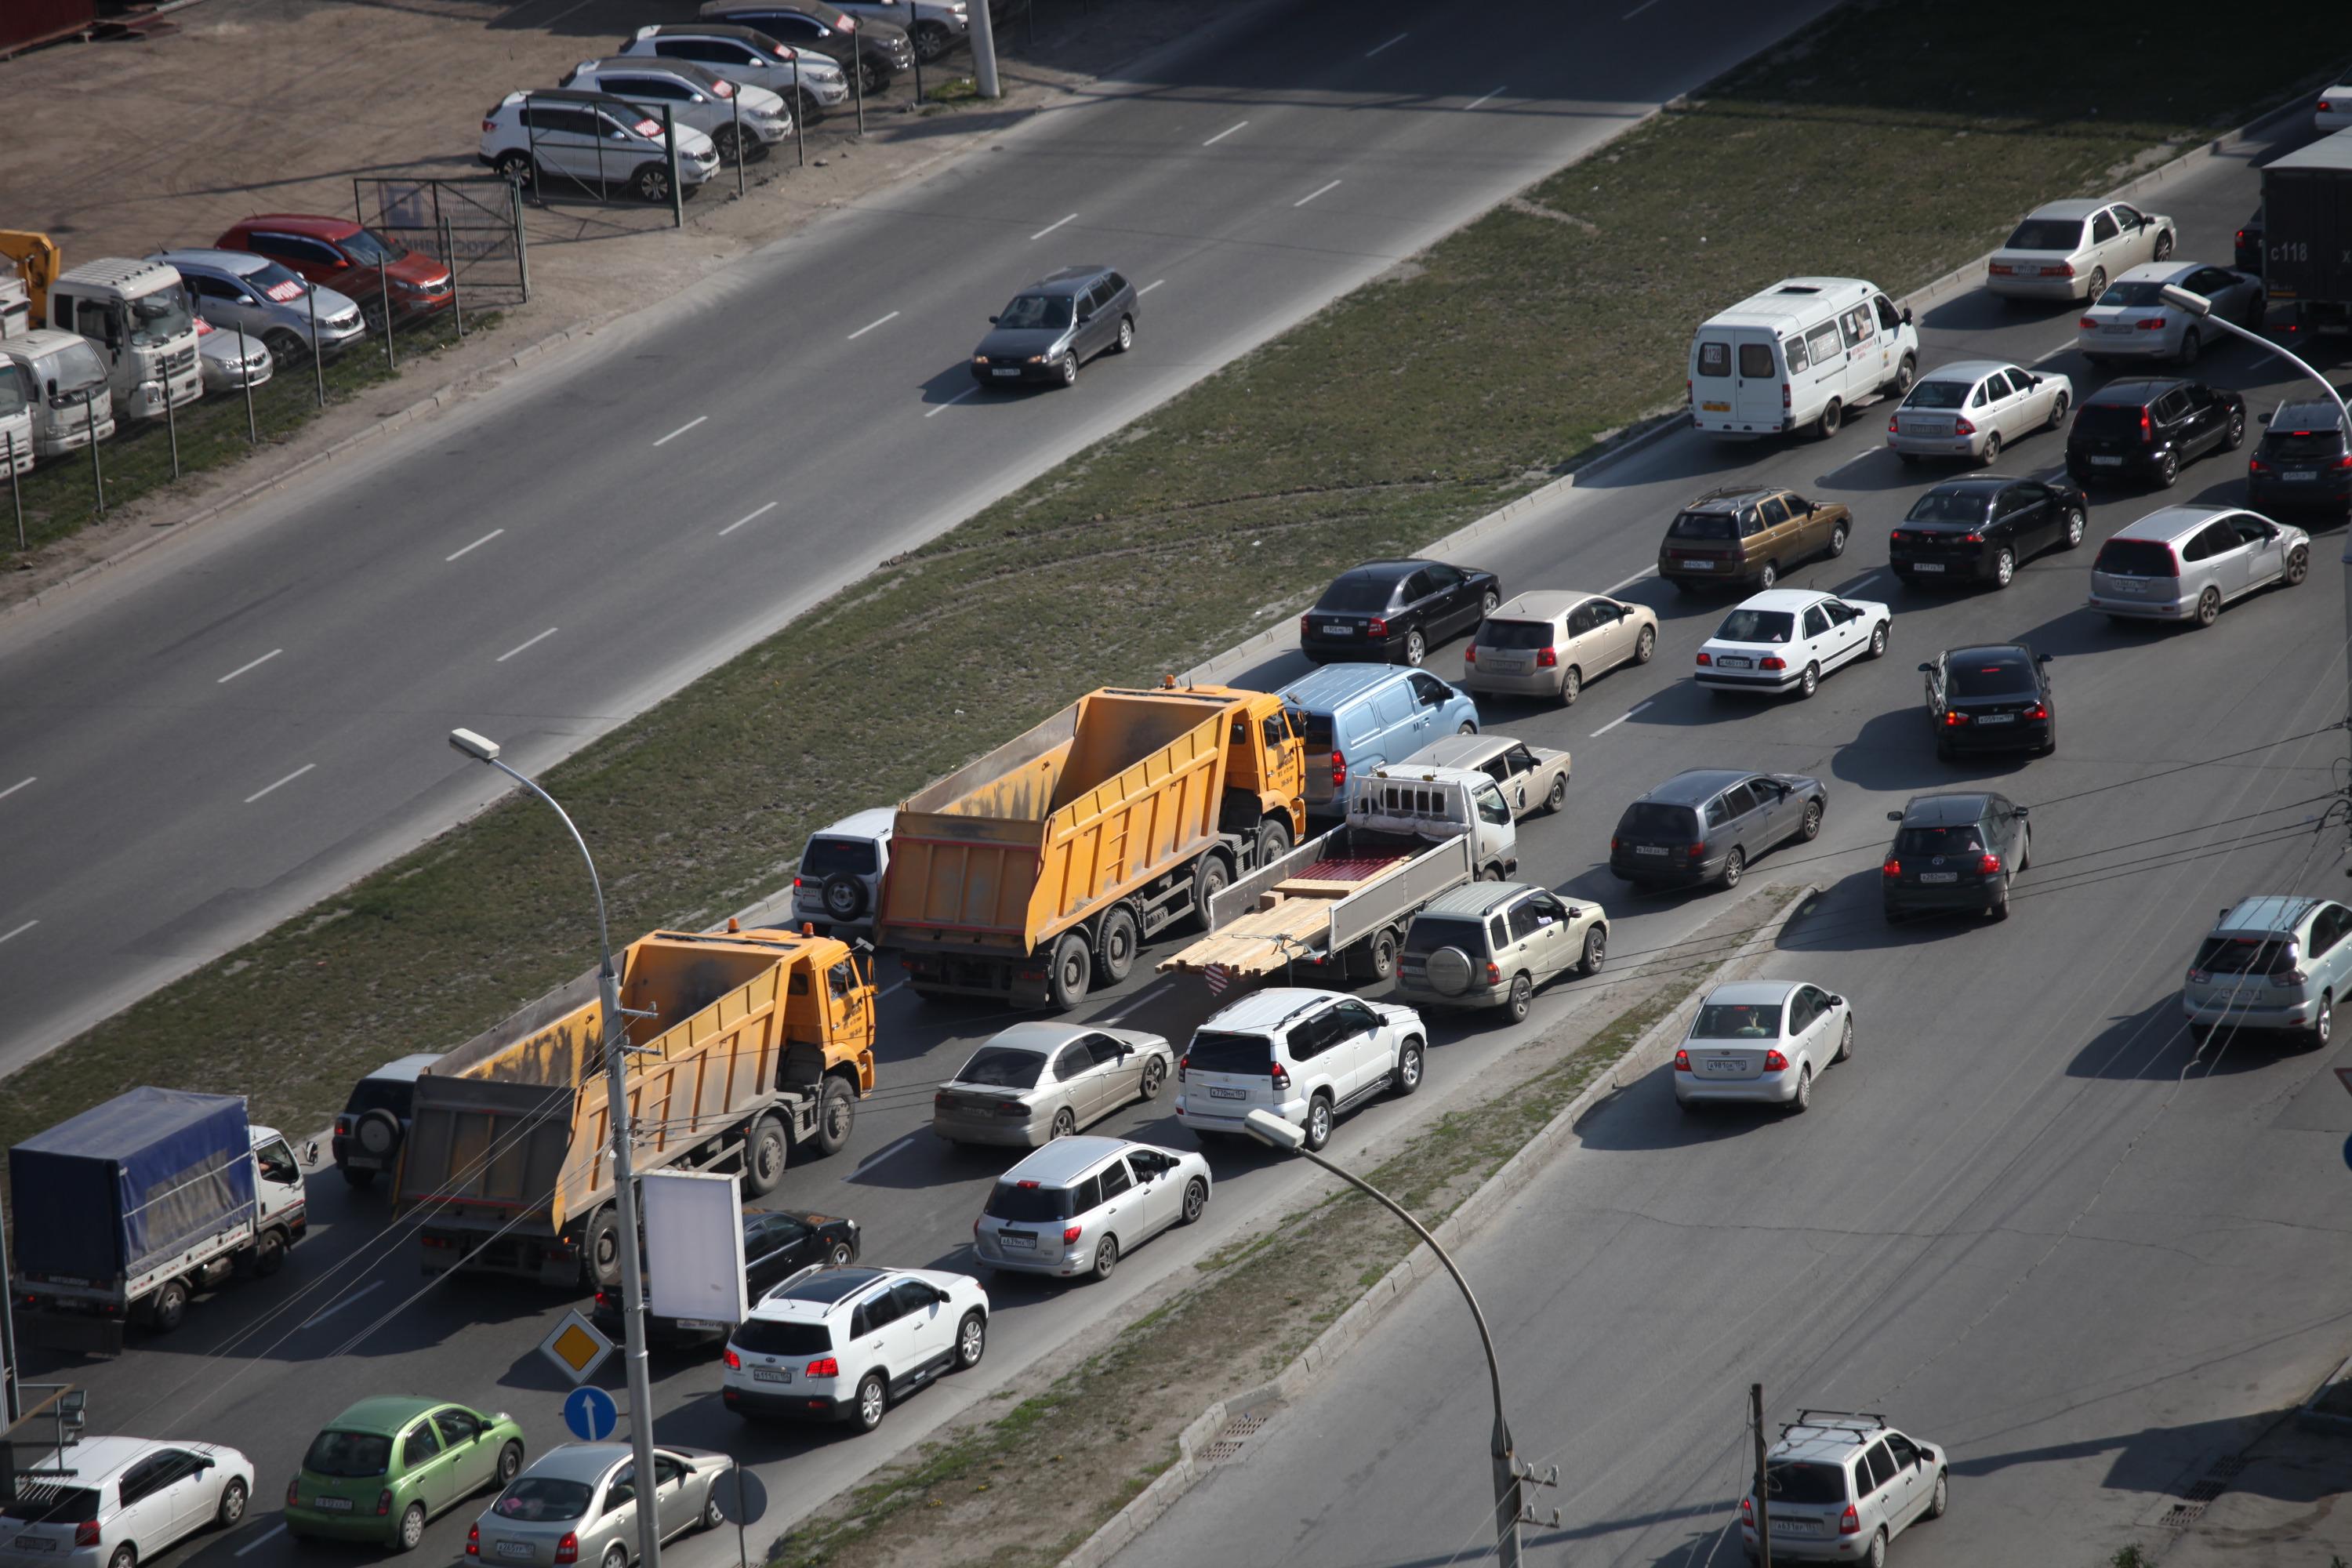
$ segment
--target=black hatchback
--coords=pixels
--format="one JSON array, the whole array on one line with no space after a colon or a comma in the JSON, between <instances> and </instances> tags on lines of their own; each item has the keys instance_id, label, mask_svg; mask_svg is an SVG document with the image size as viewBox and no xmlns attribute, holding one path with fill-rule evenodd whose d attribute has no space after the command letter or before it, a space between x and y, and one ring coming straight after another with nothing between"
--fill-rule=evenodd
<instances>
[{"instance_id":1,"label":"black hatchback","mask_svg":"<svg viewBox=\"0 0 2352 1568\"><path fill-rule=\"evenodd\" d=\"M1422 665L1431 646L1475 628L1501 603L1500 584L1495 573L1416 559L1373 561L1349 570L1337 578L1299 622L1300 650L1313 662L1351 659Z\"/></svg>"},{"instance_id":2,"label":"black hatchback","mask_svg":"<svg viewBox=\"0 0 2352 1568\"><path fill-rule=\"evenodd\" d=\"M2080 405L2070 429L2066 453L2068 472L2078 484L2128 479L2171 488L2184 465L2210 453L2235 450L2242 444L2246 430L2245 403L2239 394L2177 378L2123 379L2103 387Z\"/></svg>"},{"instance_id":3,"label":"black hatchback","mask_svg":"<svg viewBox=\"0 0 2352 1568\"><path fill-rule=\"evenodd\" d=\"M861 1247L859 1225L852 1219L797 1211L743 1212L744 1301L756 1306L772 1289L806 1271L824 1268L844 1268L856 1261ZM735 1326L730 1313L726 1321L656 1314L649 1309L646 1314L648 1334L666 1342L677 1343L723 1334ZM617 1282L597 1289L593 1306L594 1321L618 1337L623 1322L623 1286Z\"/></svg>"},{"instance_id":4,"label":"black hatchback","mask_svg":"<svg viewBox=\"0 0 2352 1568\"><path fill-rule=\"evenodd\" d=\"M2352 445L2335 405L2315 401L2285 403L2264 419L2265 431L2248 466L2248 504L2273 513L2320 510L2340 514L2352 513Z\"/></svg>"},{"instance_id":5,"label":"black hatchback","mask_svg":"<svg viewBox=\"0 0 2352 1568\"><path fill-rule=\"evenodd\" d=\"M2081 542L2087 523L2086 501L2081 489L2069 482L1979 475L1937 484L1917 498L1903 522L1890 532L1889 564L1900 580L1912 587L1964 581L1989 581L2005 589L2023 563L2049 549L2073 549Z\"/></svg>"},{"instance_id":6,"label":"black hatchback","mask_svg":"<svg viewBox=\"0 0 2352 1568\"><path fill-rule=\"evenodd\" d=\"M1883 908L1889 921L1923 912L1981 911L1997 920L2007 918L2012 879L2030 864L2029 810L1995 793L1979 792L1915 797L1904 810L1887 815L1901 826L1882 867Z\"/></svg>"},{"instance_id":7,"label":"black hatchback","mask_svg":"<svg viewBox=\"0 0 2352 1568\"><path fill-rule=\"evenodd\" d=\"M1123 275L1106 266L1090 264L1061 268L1022 290L990 321L992 329L976 347L970 363L971 374L981 384L1011 385L1042 382L1067 386L1075 384L1082 363L1105 351L1125 353L1134 345L1139 309L1137 290Z\"/></svg>"},{"instance_id":8,"label":"black hatchback","mask_svg":"<svg viewBox=\"0 0 2352 1568\"><path fill-rule=\"evenodd\" d=\"M2047 655L2037 656L2023 643L1957 647L1917 668L1926 678L1926 701L1939 755L1948 759L1960 752L2029 750L2041 756L2055 752L2057 732Z\"/></svg>"}]
</instances>

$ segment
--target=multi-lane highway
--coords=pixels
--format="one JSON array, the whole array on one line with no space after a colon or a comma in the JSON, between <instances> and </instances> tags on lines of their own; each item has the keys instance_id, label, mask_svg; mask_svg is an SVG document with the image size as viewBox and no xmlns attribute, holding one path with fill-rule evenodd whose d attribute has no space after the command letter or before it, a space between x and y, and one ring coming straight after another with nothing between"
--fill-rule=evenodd
<instances>
[{"instance_id":1,"label":"multi-lane highway","mask_svg":"<svg viewBox=\"0 0 2352 1568\"><path fill-rule=\"evenodd\" d=\"M1398 0L1306 0L1268 9L1139 80L1108 83L920 180L866 200L471 402L55 605L0 622L0 827L12 849L0 889L0 1072L304 906L490 799L499 781L451 757L440 738L457 722L494 730L523 766L543 766L907 546L940 530L1822 9L1827 0L1765 9L1717 0L1561 14L1528 0L1482 7L1475 23ZM1032 278L1075 258L1117 264L1145 291L1139 351L1090 364L1073 392L1027 396L974 392L964 363L989 314Z\"/></svg>"}]
</instances>

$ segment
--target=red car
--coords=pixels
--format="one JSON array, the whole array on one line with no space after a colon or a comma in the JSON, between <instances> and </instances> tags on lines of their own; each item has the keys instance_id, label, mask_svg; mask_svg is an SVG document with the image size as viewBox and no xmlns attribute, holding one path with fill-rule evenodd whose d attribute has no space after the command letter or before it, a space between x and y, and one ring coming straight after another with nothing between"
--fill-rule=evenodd
<instances>
[{"instance_id":1,"label":"red car","mask_svg":"<svg viewBox=\"0 0 2352 1568\"><path fill-rule=\"evenodd\" d=\"M450 268L351 219L310 215L273 214L247 217L224 232L215 243L217 247L256 253L278 261L307 279L324 284L359 302L370 320L380 320L386 293L395 318L423 316L447 307L454 297Z\"/></svg>"}]
</instances>

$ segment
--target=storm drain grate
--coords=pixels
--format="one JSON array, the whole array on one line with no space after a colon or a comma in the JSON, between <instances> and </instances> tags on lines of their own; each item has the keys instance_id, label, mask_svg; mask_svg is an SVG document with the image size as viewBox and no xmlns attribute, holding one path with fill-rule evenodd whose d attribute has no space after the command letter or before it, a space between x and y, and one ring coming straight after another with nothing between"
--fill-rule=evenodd
<instances>
[{"instance_id":1,"label":"storm drain grate","mask_svg":"<svg viewBox=\"0 0 2352 1568\"><path fill-rule=\"evenodd\" d=\"M1204 1449L1202 1456L1202 1462L1212 1464L1222 1462L1236 1456L1249 1437L1265 1426L1270 1417L1266 1415L1244 1415L1234 1417Z\"/></svg>"},{"instance_id":2,"label":"storm drain grate","mask_svg":"<svg viewBox=\"0 0 2352 1568\"><path fill-rule=\"evenodd\" d=\"M2216 1461L2204 1478L2185 1490L2181 1501L2172 1505L2159 1521L2159 1528L2174 1531L2184 1530L2202 1517L2210 1504L2225 1492L2232 1479L2246 1468L2247 1460L2242 1457L2230 1457Z\"/></svg>"}]
</instances>

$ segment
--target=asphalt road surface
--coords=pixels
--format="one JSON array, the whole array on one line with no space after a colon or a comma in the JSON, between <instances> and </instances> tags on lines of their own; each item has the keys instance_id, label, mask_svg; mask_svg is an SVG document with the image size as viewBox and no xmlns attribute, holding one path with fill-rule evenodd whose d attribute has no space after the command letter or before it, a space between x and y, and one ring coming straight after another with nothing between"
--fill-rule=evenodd
<instances>
[{"instance_id":1,"label":"asphalt road surface","mask_svg":"<svg viewBox=\"0 0 2352 1568\"><path fill-rule=\"evenodd\" d=\"M1496 1333L1520 1451L1563 1479L1531 1500L1565 1520L1526 1531L1529 1563L1701 1564L1740 1561L1733 1511L1752 1459L1744 1425L1748 1384L1762 1382L1775 1422L1807 1405L1876 1411L1950 1455L1952 1511L1894 1543L1905 1565L2101 1562L2127 1542L2329 1373L2352 1343L2340 1283L2352 1265L2343 1145L2352 1104L2330 1071L2352 1053L2241 1036L2196 1053L2177 1014L2179 975L2218 909L2259 890L2345 895L2344 824L2313 820L2345 773L2346 735L2319 733L2346 711L2339 529L2319 535L2310 583L2245 600L2201 633L2116 627L2082 607L2096 542L2159 502L2148 494L2097 496L2084 547L2030 562L2008 591L1907 592L1885 572L1885 529L1937 475L1884 452L1882 408L1829 444L1721 449L1678 437L1471 555L1517 586L1607 587L1642 566L1674 493L1700 474L1755 473L1855 507L1862 523L1846 555L1789 578L1894 605L1891 655L1831 676L1810 703L1720 703L1682 678L1722 607L1643 581L1628 591L1670 617L1655 664L1592 684L1578 706L1507 726L1576 752L1578 847L1565 887L1628 907L1603 868L1610 816L1644 783L1704 763L1811 773L1830 784L1829 818L1817 845L1764 858L1752 874L1805 876L1828 895L1789 930L1767 973L1812 979L1851 998L1859 1022L1854 1060L1822 1075L1809 1115L1679 1113L1664 1068L1614 1099L1462 1257ZM1462 1304L1442 1279L1425 1285L1314 1393L1277 1416L1119 1558L1122 1566L1236 1562L1433 1567L1492 1552L1486 1372ZM1978 784L2032 805L2033 855L2009 920L1884 924L1876 894L1890 810L1912 795ZM1939 763L1923 714L1916 663L1948 646L2011 637L2053 656L2062 750L2051 760ZM1927 363L1990 352L2032 363L2070 337L2074 310L2011 310L1971 292L1926 313ZM2182 257L2227 260L2231 230L2254 201L2249 171L2221 162L2146 204L2182 219ZM2293 383L2239 344L2200 372L2265 412ZM2242 454L2194 464L2165 500L2242 499ZM2004 470L2048 472L2063 455L2058 437L2014 447ZM2298 1545L2319 1561L2352 1536L2337 1521ZM2106 377L2065 351L2046 364L2091 385Z\"/></svg>"},{"instance_id":2,"label":"asphalt road surface","mask_svg":"<svg viewBox=\"0 0 2352 1568\"><path fill-rule=\"evenodd\" d=\"M293 913L492 799L502 781L452 756L442 738L458 723L492 734L526 770L546 765L900 551L937 532L1826 7L1826 0L1768 8L1709 0L1561 17L1530 0L1485 6L1474 25L1402 0L1303 0L1034 120L983 150L820 223L460 409L388 440L61 603L0 624L0 827L12 849L0 896L0 1073ZM1087 365L1074 391L1033 396L976 391L964 366L990 313L1034 277L1076 258L1117 264L1145 291L1137 352Z\"/></svg>"}]
</instances>

